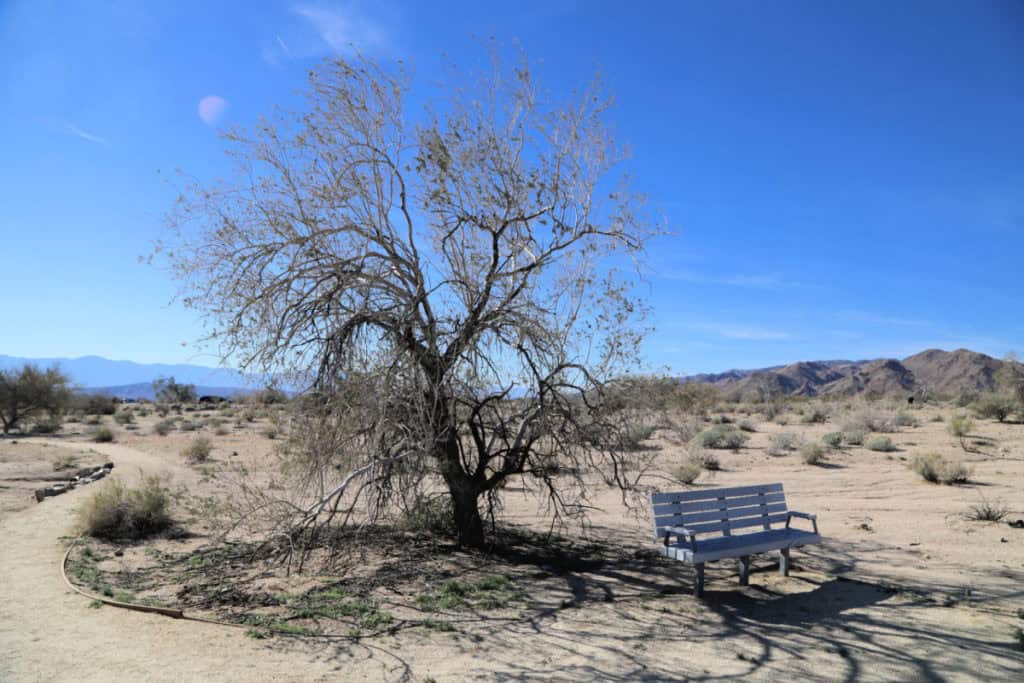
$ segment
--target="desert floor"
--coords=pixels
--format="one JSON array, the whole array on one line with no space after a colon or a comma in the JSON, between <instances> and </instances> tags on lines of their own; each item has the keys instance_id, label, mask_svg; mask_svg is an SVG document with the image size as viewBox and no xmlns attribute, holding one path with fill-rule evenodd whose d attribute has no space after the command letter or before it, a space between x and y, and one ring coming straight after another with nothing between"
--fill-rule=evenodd
<instances>
[{"instance_id":1,"label":"desert floor","mask_svg":"<svg viewBox=\"0 0 1024 683\"><path fill-rule=\"evenodd\" d=\"M740 588L733 562L709 564L705 599L691 597L692 568L669 561L611 563L572 571L535 573L528 608L509 613L466 613L453 633L415 629L359 639L249 638L243 630L105 607L96 609L64 584L59 566L74 525L76 508L105 482L94 483L37 504L30 493L55 475L53 460L75 454L81 466L114 461L116 476L132 481L142 473L163 472L192 490L210 486L203 468L189 465L178 454L195 434L174 432L164 437L152 434L153 417L141 418L133 432L116 426L116 443L91 443L84 425L67 425L63 436L0 438L0 681L221 680L566 680L850 680L1023 680L1024 654L1015 634L1024 626L1024 531L1000 522L969 522L965 513L984 498L1008 506L1007 520L1024 518L1024 425L979 421L974 436L991 438L991 444L966 454L933 415L953 411L925 406L914 411L921 424L891 434L899 450L887 454L854 447L830 454L824 466L807 466L796 453L775 457L765 453L770 434L787 430L816 440L836 424L779 424L755 418L757 432L740 452L716 451L723 469L702 474L697 487L783 482L791 509L817 513L825 543L793 552L795 568L789 578L779 577L774 556L756 556L750 587ZM648 517L624 509L617 491L597 494L589 538L633 552L655 549ZM258 422L218 436L205 430L214 443L213 465L237 459L253 462L273 446ZM932 450L963 460L974 470L968 485L929 485L906 466L916 453ZM507 520L545 528L534 499L512 485L507 491ZM656 436L659 467L666 472L683 457L681 449ZM664 490L681 487L656 479Z\"/></svg>"}]
</instances>

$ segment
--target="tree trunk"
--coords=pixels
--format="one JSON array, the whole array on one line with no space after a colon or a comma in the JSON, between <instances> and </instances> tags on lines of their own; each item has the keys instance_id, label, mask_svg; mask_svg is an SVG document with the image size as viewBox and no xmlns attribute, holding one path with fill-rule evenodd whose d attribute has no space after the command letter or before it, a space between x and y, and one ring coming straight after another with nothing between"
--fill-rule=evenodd
<instances>
[{"instance_id":1,"label":"tree trunk","mask_svg":"<svg viewBox=\"0 0 1024 683\"><path fill-rule=\"evenodd\" d=\"M456 525L458 545L462 547L479 548L483 547L485 542L482 518L479 513L477 492L467 487L460 487L459 491L453 490L451 492L454 510L454 520Z\"/></svg>"}]
</instances>

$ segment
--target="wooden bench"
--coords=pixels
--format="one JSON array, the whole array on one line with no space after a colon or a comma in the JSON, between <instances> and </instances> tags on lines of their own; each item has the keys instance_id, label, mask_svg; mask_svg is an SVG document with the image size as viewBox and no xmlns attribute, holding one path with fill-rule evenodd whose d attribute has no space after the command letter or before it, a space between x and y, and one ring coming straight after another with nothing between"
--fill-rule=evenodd
<instances>
[{"instance_id":1,"label":"wooden bench","mask_svg":"<svg viewBox=\"0 0 1024 683\"><path fill-rule=\"evenodd\" d=\"M738 557L740 585L748 585L751 555L776 550L780 551L780 573L786 577L790 572L790 548L821 542L816 515L788 510L782 483L763 485L651 494L656 540L664 540L660 551L667 557L694 564L696 575L694 594L700 598L703 592L705 562ZM790 523L793 517L810 520L814 531L791 528ZM760 527L757 531L734 534L735 530L750 529ZM699 535L721 533L715 537L698 539ZM675 535L676 543L670 542Z\"/></svg>"}]
</instances>

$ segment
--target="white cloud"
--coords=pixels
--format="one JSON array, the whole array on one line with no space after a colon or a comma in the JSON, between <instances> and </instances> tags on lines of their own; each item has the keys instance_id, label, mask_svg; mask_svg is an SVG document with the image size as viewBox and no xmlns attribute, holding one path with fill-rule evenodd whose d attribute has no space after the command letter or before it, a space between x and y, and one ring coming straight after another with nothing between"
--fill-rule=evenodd
<instances>
[{"instance_id":1,"label":"white cloud","mask_svg":"<svg viewBox=\"0 0 1024 683\"><path fill-rule=\"evenodd\" d=\"M353 4L333 6L304 4L293 7L293 12L309 22L319 35L324 44L336 53L349 54L355 51L366 53L389 51L391 43L390 38L386 30L364 13L356 11Z\"/></svg>"},{"instance_id":2,"label":"white cloud","mask_svg":"<svg viewBox=\"0 0 1024 683\"><path fill-rule=\"evenodd\" d=\"M708 323L710 324L695 324L690 327L694 330L709 333L723 338L739 340L774 341L791 339L791 335L785 332L762 328L754 326Z\"/></svg>"},{"instance_id":3,"label":"white cloud","mask_svg":"<svg viewBox=\"0 0 1024 683\"><path fill-rule=\"evenodd\" d=\"M71 123L66 124L66 129L74 135L82 139L95 143L105 145L109 144L105 138L99 136L84 130L76 125Z\"/></svg>"}]
</instances>

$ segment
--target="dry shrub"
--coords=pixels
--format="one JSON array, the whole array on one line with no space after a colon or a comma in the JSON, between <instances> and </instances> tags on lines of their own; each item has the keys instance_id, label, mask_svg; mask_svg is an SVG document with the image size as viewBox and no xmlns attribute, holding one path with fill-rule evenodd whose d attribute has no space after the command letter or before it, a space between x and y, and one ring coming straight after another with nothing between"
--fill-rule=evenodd
<instances>
[{"instance_id":1,"label":"dry shrub","mask_svg":"<svg viewBox=\"0 0 1024 683\"><path fill-rule=\"evenodd\" d=\"M92 441L99 443L106 443L113 442L115 439L114 434L111 429L104 427L100 427L92 433Z\"/></svg>"},{"instance_id":2,"label":"dry shrub","mask_svg":"<svg viewBox=\"0 0 1024 683\"><path fill-rule=\"evenodd\" d=\"M745 444L749 437L732 425L716 424L698 433L693 441L698 446L704 448L737 450Z\"/></svg>"},{"instance_id":3,"label":"dry shrub","mask_svg":"<svg viewBox=\"0 0 1024 683\"><path fill-rule=\"evenodd\" d=\"M79 524L82 532L93 537L111 540L129 539L133 540L143 538L164 530L170 526L170 492L163 486L159 477L147 476L138 488L128 488L120 479L111 479L95 494L86 500L78 514Z\"/></svg>"},{"instance_id":4,"label":"dry shrub","mask_svg":"<svg viewBox=\"0 0 1024 683\"><path fill-rule=\"evenodd\" d=\"M208 460L212 450L211 442L206 437L197 437L186 447L181 452L182 456L191 463L200 463Z\"/></svg>"},{"instance_id":5,"label":"dry shrub","mask_svg":"<svg viewBox=\"0 0 1024 683\"><path fill-rule=\"evenodd\" d=\"M947 485L959 484L967 482L971 474L969 469L962 462L948 460L938 453L930 452L925 454L915 456L910 464L910 468L931 483L939 483Z\"/></svg>"},{"instance_id":6,"label":"dry shrub","mask_svg":"<svg viewBox=\"0 0 1024 683\"><path fill-rule=\"evenodd\" d=\"M780 432L770 436L767 451L768 455L782 455L789 451L794 450L800 441L796 434L788 432Z\"/></svg>"},{"instance_id":7,"label":"dry shrub","mask_svg":"<svg viewBox=\"0 0 1024 683\"><path fill-rule=\"evenodd\" d=\"M685 484L692 484L700 475L704 470L703 465L700 463L688 458L674 468L671 473L674 479L679 482Z\"/></svg>"},{"instance_id":8,"label":"dry shrub","mask_svg":"<svg viewBox=\"0 0 1024 683\"><path fill-rule=\"evenodd\" d=\"M818 465L822 464L825 458L825 450L822 445L816 442L805 442L799 447L801 457L806 464L813 465Z\"/></svg>"},{"instance_id":9,"label":"dry shrub","mask_svg":"<svg viewBox=\"0 0 1024 683\"><path fill-rule=\"evenodd\" d=\"M896 447L890 437L877 435L870 438L865 444L865 448L872 451L885 452L891 452L896 450Z\"/></svg>"}]
</instances>

